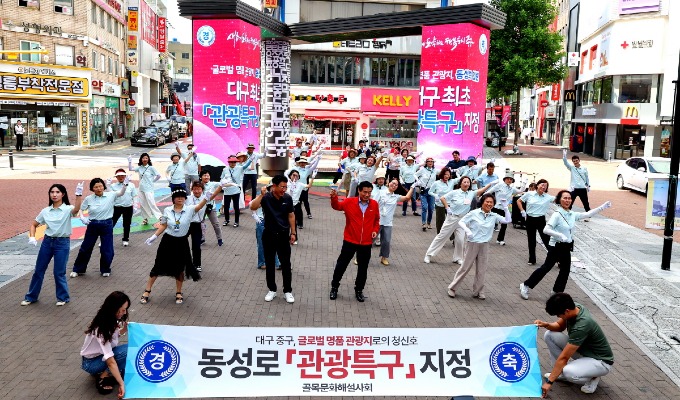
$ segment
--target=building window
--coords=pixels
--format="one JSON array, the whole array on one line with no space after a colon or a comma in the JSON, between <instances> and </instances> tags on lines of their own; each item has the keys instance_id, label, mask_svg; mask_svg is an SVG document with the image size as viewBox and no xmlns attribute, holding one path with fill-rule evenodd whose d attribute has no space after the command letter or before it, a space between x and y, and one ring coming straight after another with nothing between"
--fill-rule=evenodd
<instances>
[{"instance_id":1,"label":"building window","mask_svg":"<svg viewBox=\"0 0 680 400\"><path fill-rule=\"evenodd\" d=\"M113 34L117 37L119 36L119 23L116 21L114 21L113 26L113 30L114 30Z\"/></svg>"},{"instance_id":2,"label":"building window","mask_svg":"<svg viewBox=\"0 0 680 400\"><path fill-rule=\"evenodd\" d=\"M24 51L31 50L40 50L41 46L39 42L25 41L20 41L20 50ZM40 53L26 53L21 55L20 60L26 62L40 62Z\"/></svg>"},{"instance_id":3,"label":"building window","mask_svg":"<svg viewBox=\"0 0 680 400\"><path fill-rule=\"evenodd\" d=\"M113 74L113 61L111 57L108 57L108 72L109 74Z\"/></svg>"},{"instance_id":4,"label":"building window","mask_svg":"<svg viewBox=\"0 0 680 400\"><path fill-rule=\"evenodd\" d=\"M404 59L392 57L370 58L371 57L310 55L302 54L300 58L300 83L311 83L345 85L365 85L403 87L419 86L420 60L414 59Z\"/></svg>"},{"instance_id":5,"label":"building window","mask_svg":"<svg viewBox=\"0 0 680 400\"><path fill-rule=\"evenodd\" d=\"M105 13L103 9L99 9L99 19L101 28L105 28Z\"/></svg>"},{"instance_id":6,"label":"building window","mask_svg":"<svg viewBox=\"0 0 680 400\"><path fill-rule=\"evenodd\" d=\"M73 15L73 0L54 0L54 10L56 13L60 13L68 15Z\"/></svg>"},{"instance_id":7,"label":"building window","mask_svg":"<svg viewBox=\"0 0 680 400\"><path fill-rule=\"evenodd\" d=\"M55 64L59 65L72 66L74 65L74 46L55 45Z\"/></svg>"},{"instance_id":8,"label":"building window","mask_svg":"<svg viewBox=\"0 0 680 400\"><path fill-rule=\"evenodd\" d=\"M99 69L98 68L98 55L96 51L93 51L92 54L92 68L95 70Z\"/></svg>"},{"instance_id":9,"label":"building window","mask_svg":"<svg viewBox=\"0 0 680 400\"><path fill-rule=\"evenodd\" d=\"M618 103L650 103L652 84L653 79L652 75L629 75L620 77L619 94Z\"/></svg>"},{"instance_id":10,"label":"building window","mask_svg":"<svg viewBox=\"0 0 680 400\"><path fill-rule=\"evenodd\" d=\"M21 7L25 7L38 10L40 9L40 1L38 0L18 0L18 5Z\"/></svg>"},{"instance_id":11,"label":"building window","mask_svg":"<svg viewBox=\"0 0 680 400\"><path fill-rule=\"evenodd\" d=\"M97 10L98 10L97 6L93 3L91 3L92 8L91 10L91 14L92 24L95 25L97 24Z\"/></svg>"},{"instance_id":12,"label":"building window","mask_svg":"<svg viewBox=\"0 0 680 400\"><path fill-rule=\"evenodd\" d=\"M107 31L110 33L112 33L112 16L107 14Z\"/></svg>"},{"instance_id":13,"label":"building window","mask_svg":"<svg viewBox=\"0 0 680 400\"><path fill-rule=\"evenodd\" d=\"M183 52L182 55L182 59L190 59L190 53L186 52L187 53Z\"/></svg>"},{"instance_id":14,"label":"building window","mask_svg":"<svg viewBox=\"0 0 680 400\"><path fill-rule=\"evenodd\" d=\"M102 72L106 72L106 56L103 54L101 54L100 57L100 71Z\"/></svg>"},{"instance_id":15,"label":"building window","mask_svg":"<svg viewBox=\"0 0 680 400\"><path fill-rule=\"evenodd\" d=\"M176 53L174 52L170 52L171 55L176 58Z\"/></svg>"}]
</instances>

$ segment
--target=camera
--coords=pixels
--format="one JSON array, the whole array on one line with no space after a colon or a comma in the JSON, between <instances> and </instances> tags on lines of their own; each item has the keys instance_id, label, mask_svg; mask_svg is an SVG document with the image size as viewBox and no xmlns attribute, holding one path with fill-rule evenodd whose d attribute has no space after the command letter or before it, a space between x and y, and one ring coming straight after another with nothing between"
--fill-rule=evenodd
<instances>
[{"instance_id":1,"label":"camera","mask_svg":"<svg viewBox=\"0 0 680 400\"><path fill-rule=\"evenodd\" d=\"M421 187L419 188L419 192L422 196L423 195L427 194L428 190L427 188Z\"/></svg>"}]
</instances>

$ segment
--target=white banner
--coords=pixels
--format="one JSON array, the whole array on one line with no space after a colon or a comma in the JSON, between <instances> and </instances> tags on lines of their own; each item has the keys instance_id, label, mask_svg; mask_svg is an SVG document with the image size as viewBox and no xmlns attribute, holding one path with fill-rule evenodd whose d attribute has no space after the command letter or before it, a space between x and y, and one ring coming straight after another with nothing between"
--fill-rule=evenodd
<instances>
[{"instance_id":1,"label":"white banner","mask_svg":"<svg viewBox=\"0 0 680 400\"><path fill-rule=\"evenodd\" d=\"M537 326L533 325L516 327L441 329L329 328L229 328L154 325L131 323L129 329L130 336L125 374L126 398L167 398L283 396L448 396L463 395L503 397L540 397L542 381L536 343Z\"/></svg>"}]
</instances>

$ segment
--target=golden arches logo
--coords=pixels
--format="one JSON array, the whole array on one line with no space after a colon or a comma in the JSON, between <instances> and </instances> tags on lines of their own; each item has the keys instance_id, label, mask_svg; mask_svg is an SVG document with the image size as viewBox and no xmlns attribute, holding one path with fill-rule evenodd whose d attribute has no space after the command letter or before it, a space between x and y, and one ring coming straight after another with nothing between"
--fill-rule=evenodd
<instances>
[{"instance_id":1,"label":"golden arches logo","mask_svg":"<svg viewBox=\"0 0 680 400\"><path fill-rule=\"evenodd\" d=\"M628 106L630 107L626 107L625 116L625 118L639 119L639 112L638 107L634 106Z\"/></svg>"}]
</instances>

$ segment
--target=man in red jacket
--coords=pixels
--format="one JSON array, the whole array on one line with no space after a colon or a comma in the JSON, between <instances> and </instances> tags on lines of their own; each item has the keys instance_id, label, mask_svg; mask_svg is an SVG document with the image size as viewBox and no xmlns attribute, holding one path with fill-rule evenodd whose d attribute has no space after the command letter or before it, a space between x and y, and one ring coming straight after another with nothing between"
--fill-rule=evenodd
<instances>
[{"instance_id":1,"label":"man in red jacket","mask_svg":"<svg viewBox=\"0 0 680 400\"><path fill-rule=\"evenodd\" d=\"M349 263L356 254L358 269L355 285L355 291L356 299L360 302L365 302L363 291L367 277L368 264L370 260L373 239L377 236L380 227L379 222L380 215L378 203L370 197L374 186L368 181L359 182L358 188L359 196L348 198L340 203L336 190L332 190L330 195L332 208L339 211L344 211L346 220L342 249L337 260L331 284L330 299L336 300L340 283Z\"/></svg>"}]
</instances>

